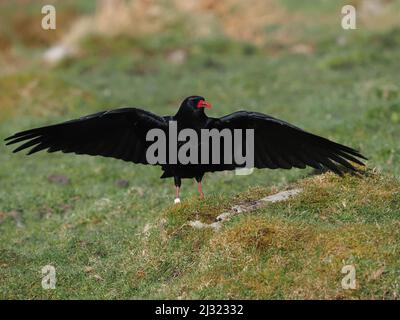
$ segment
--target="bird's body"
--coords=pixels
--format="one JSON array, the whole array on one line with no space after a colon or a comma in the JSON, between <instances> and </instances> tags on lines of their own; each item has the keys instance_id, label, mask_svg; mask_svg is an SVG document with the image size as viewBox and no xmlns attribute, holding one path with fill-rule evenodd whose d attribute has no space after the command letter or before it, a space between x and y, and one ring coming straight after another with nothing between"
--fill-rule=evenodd
<instances>
[{"instance_id":1,"label":"bird's body","mask_svg":"<svg viewBox=\"0 0 400 320\"><path fill-rule=\"evenodd\" d=\"M173 116L166 116L162 117L138 108L122 108L101 112L58 124L20 132L6 139L8 145L24 141L14 152L30 148L29 155L42 150L50 152L60 151L66 153L97 155L116 158L126 161L143 164L152 164L147 157L147 151L153 142L147 140L147 135L150 130L155 129L165 134L167 141L171 139L170 123L175 121L178 133L185 129L190 129L200 136L202 130L250 130L254 130L254 167L276 169L304 168L308 166L318 169L326 168L340 175L345 171L357 171L350 162L363 165L359 158L367 159L356 150L302 130L286 122L258 112L239 111L220 118L211 118L205 114L204 109L212 107L202 96L190 96L183 101L177 113ZM206 172L232 170L243 165L236 163L238 161L213 163L182 163L182 161L173 162L168 155L166 163L158 163L163 171L161 178L174 177L178 199L182 178L195 178L199 185L199 191L202 196L201 180ZM221 148L221 160L229 152L234 151ZM196 145L199 152L199 158L202 141ZM178 147L183 145L186 141L178 141ZM242 142L244 149L247 142L245 138Z\"/></svg>"}]
</instances>

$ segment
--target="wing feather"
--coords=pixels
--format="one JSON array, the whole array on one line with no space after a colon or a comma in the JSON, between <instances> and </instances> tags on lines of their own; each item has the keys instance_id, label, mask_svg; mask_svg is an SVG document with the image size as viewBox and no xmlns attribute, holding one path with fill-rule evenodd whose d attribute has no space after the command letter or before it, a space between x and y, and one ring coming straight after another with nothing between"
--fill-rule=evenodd
<instances>
[{"instance_id":1,"label":"wing feather","mask_svg":"<svg viewBox=\"0 0 400 320\"><path fill-rule=\"evenodd\" d=\"M352 164L364 165L361 159L367 160L360 152L352 148L313 134L305 131L284 121L272 117L261 113L243 111L239 111L220 118L211 118L208 124L208 128L216 128L220 130L227 128L230 129L254 129L255 136L254 147L255 168L280 168L289 169L293 167L300 168L304 168L308 166L318 169L326 168L341 176L345 170L358 171Z\"/></svg>"},{"instance_id":2,"label":"wing feather","mask_svg":"<svg viewBox=\"0 0 400 320\"><path fill-rule=\"evenodd\" d=\"M123 160L146 164L145 151L147 144L145 138L148 130L155 128L167 130L168 124L165 117L161 117L150 112L136 108L122 108L113 110L100 112L80 118L57 124L28 130L17 133L5 139L8 145L24 142L13 151L16 152L31 148L27 154L32 154L47 149L48 152L57 152L93 155L98 155L106 157L112 157Z\"/></svg>"}]
</instances>

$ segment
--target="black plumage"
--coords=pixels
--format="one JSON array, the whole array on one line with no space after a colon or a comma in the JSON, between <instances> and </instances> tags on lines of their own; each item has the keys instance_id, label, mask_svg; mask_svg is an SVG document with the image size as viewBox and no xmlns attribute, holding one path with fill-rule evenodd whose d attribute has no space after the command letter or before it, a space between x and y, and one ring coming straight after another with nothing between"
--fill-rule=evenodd
<instances>
[{"instance_id":1,"label":"black plumage","mask_svg":"<svg viewBox=\"0 0 400 320\"><path fill-rule=\"evenodd\" d=\"M307 132L286 122L258 112L238 111L220 118L207 117L203 109L211 106L200 96L191 96L184 100L175 116L159 116L153 113L137 108L123 108L97 113L58 124L23 131L6 138L7 145L23 142L14 152L29 149L28 155L41 151L72 153L111 157L135 163L149 164L146 158L146 150L152 142L146 141L146 135L149 129L161 129L168 136L168 123L172 120L177 121L178 131L188 127L198 132L202 129L243 129L254 129L254 168L284 169L312 167L316 169L328 169L340 175L346 171L357 171L353 164L364 165L360 159L367 159L360 153L354 149ZM237 164L192 164L184 165L178 164L161 164L163 172L162 178L174 177L178 197L182 178L195 178L199 183L199 190L202 196L201 181L206 172L210 172L235 169Z\"/></svg>"}]
</instances>

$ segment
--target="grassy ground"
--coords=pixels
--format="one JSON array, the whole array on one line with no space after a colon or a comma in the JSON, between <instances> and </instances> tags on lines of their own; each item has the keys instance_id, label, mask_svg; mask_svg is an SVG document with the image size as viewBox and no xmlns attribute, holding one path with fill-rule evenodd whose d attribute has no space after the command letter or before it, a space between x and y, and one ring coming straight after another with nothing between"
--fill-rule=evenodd
<instances>
[{"instance_id":1,"label":"grassy ground","mask_svg":"<svg viewBox=\"0 0 400 320\"><path fill-rule=\"evenodd\" d=\"M309 178L310 170L256 170L251 176L235 176L232 172L206 175L204 188L207 196L204 202L197 201L195 183L185 180L183 186L183 205L173 207L173 182L159 179L160 169L135 165L111 159L45 153L27 157L0 144L0 298L398 298L400 293L399 176L400 70L397 63L400 50L400 26L390 24L374 29L367 22L355 31L343 31L339 25L340 0L335 6L323 0L315 6L298 7L297 1L283 0L279 4L290 14L297 17L294 38L283 46L279 35L286 22L268 28L265 32L272 40L264 45L239 42L219 33L205 38L187 37L180 28L160 34L138 37L120 36L109 39L96 34L82 39L80 54L52 68L43 65L39 58L46 46L58 40L57 36L45 36L40 31L24 37L13 18L19 9L11 4L5 6L3 23L10 27L0 37L0 89L0 137L4 138L17 131L120 106L141 106L160 114L173 114L181 99L192 94L204 95L215 107L207 113L216 117L243 108L263 112L284 119L308 130L361 150L368 158L369 174L363 178L349 177L340 179L328 174ZM219 231L195 230L184 225L192 218L210 221L232 204L245 202L288 187L299 185L306 191L287 202L274 204L250 214L236 216ZM43 290L41 286L41 268L49 263L57 269L57 290ZM341 289L341 268L348 263L356 266L357 290ZM59 14L67 21L80 14L94 9L91 2L78 6L67 0ZM27 5L23 18L33 24L38 4ZM185 58L177 63L170 56L178 50L183 50ZM390 12L398 12L397 3Z\"/></svg>"}]
</instances>

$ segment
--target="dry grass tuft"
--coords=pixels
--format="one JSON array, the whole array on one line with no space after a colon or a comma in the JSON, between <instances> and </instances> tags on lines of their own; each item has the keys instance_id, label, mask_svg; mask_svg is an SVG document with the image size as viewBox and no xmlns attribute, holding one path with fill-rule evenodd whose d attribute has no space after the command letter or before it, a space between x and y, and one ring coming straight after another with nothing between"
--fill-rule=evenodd
<instances>
[{"instance_id":1,"label":"dry grass tuft","mask_svg":"<svg viewBox=\"0 0 400 320\"><path fill-rule=\"evenodd\" d=\"M180 7L184 9L189 14L194 15L202 21L214 21L218 25L225 35L234 39L257 44L264 44L267 39L265 31L268 26L278 25L286 24L287 21L292 21L299 18L293 14L289 14L276 0L253 0L249 2L245 2L238 0L226 0L222 1L202 0L200 1L184 1L186 2L174 1L180 3ZM290 36L287 32L280 35L282 42L286 42L290 41ZM199 23L200 26L208 25ZM210 33L211 29L209 32L202 33Z\"/></svg>"},{"instance_id":2,"label":"dry grass tuft","mask_svg":"<svg viewBox=\"0 0 400 320\"><path fill-rule=\"evenodd\" d=\"M298 16L288 12L275 0L252 0L251 4L238 0L209 1L211 0L187 1L170 0L164 1L148 0L125 1L121 0L99 0L95 16L85 17L77 21L65 39L66 44L76 45L83 36L90 34L98 34L106 36L113 36L126 35L132 37L141 37L152 34L160 34L173 30L178 26L182 29L184 34L191 37L203 37L218 33L223 34L233 39L252 43L260 45L269 40L266 36L266 30L267 26L283 25L287 22L297 20ZM282 44L292 43L292 37L288 31L283 28L276 36Z\"/></svg>"},{"instance_id":3,"label":"dry grass tuft","mask_svg":"<svg viewBox=\"0 0 400 320\"><path fill-rule=\"evenodd\" d=\"M231 228L226 228L215 237L210 243L213 248L232 247L247 249L254 249L260 251L264 251L269 248L273 248L285 250L294 249L298 241L307 241L307 232L301 228L295 227L288 224L276 224L276 221L269 221L260 217L256 217L246 216L237 224Z\"/></svg>"}]
</instances>

